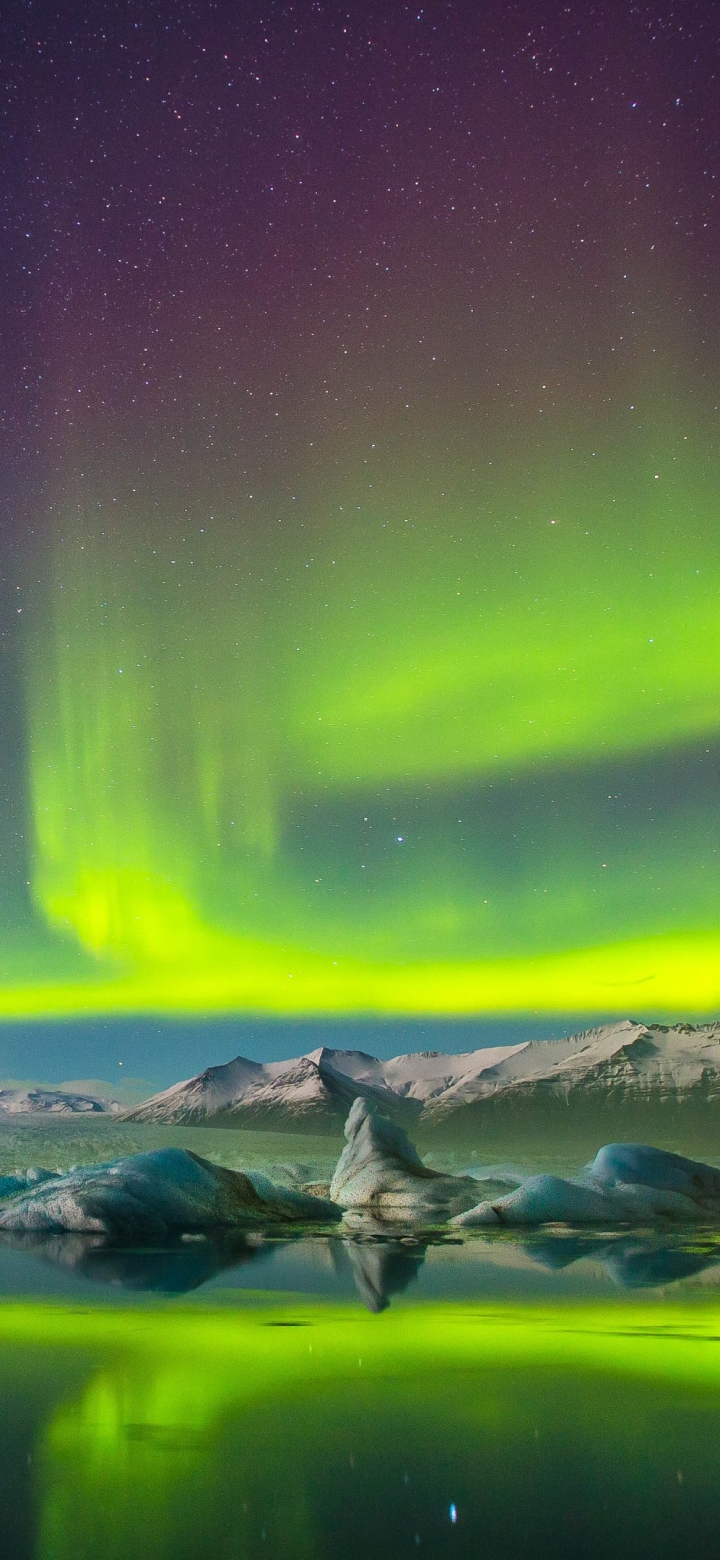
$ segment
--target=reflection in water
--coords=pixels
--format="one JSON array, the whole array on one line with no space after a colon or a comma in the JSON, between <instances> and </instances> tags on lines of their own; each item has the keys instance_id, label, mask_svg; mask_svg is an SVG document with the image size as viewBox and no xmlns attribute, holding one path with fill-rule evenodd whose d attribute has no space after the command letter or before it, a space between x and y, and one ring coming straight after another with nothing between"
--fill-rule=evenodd
<instances>
[{"instance_id":1,"label":"reflection in water","mask_svg":"<svg viewBox=\"0 0 720 1560\"><path fill-rule=\"evenodd\" d=\"M0 1239L0 1247L38 1258L95 1284L115 1285L127 1290L179 1294L196 1290L224 1270L252 1260L263 1246L262 1237L235 1235L227 1238L183 1237L159 1247L129 1248L112 1242L102 1235L24 1233L18 1234L4 1233Z\"/></svg>"},{"instance_id":2,"label":"reflection in water","mask_svg":"<svg viewBox=\"0 0 720 1560\"><path fill-rule=\"evenodd\" d=\"M400 1308L380 1319L346 1307L294 1305L232 1312L75 1310L35 1306L0 1308L0 1380L12 1347L36 1341L35 1372L85 1349L86 1383L58 1381L54 1404L40 1406L37 1423L33 1560L202 1560L261 1555L266 1560L400 1560L417 1552L455 1560L556 1560L558 1532L571 1559L632 1560L640 1553L698 1560L716 1554L720 1523L717 1446L720 1435L720 1351L716 1309L603 1307L470 1309L445 1305Z\"/></svg>"},{"instance_id":3,"label":"reflection in water","mask_svg":"<svg viewBox=\"0 0 720 1560\"><path fill-rule=\"evenodd\" d=\"M526 1243L533 1261L553 1271L564 1269L582 1260L592 1259L599 1263L617 1286L623 1288L646 1288L663 1286L698 1274L720 1264L720 1253L716 1240L709 1239L705 1245L699 1240L679 1240L673 1245L651 1236L626 1236L608 1237L549 1235Z\"/></svg>"},{"instance_id":4,"label":"reflection in water","mask_svg":"<svg viewBox=\"0 0 720 1560\"><path fill-rule=\"evenodd\" d=\"M332 1249L336 1266L341 1269L344 1259L349 1264L358 1294L370 1312L378 1313L387 1308L391 1296L404 1292L417 1278L426 1256L428 1243L405 1237L399 1240L366 1241L348 1240L333 1243Z\"/></svg>"},{"instance_id":5,"label":"reflection in water","mask_svg":"<svg viewBox=\"0 0 720 1560\"><path fill-rule=\"evenodd\" d=\"M627 1246L621 1253L611 1253L604 1260L605 1269L620 1286L626 1288L642 1288L668 1284L693 1276L718 1264L718 1256L712 1256L682 1248L672 1249L652 1248L649 1242L645 1245L628 1241Z\"/></svg>"},{"instance_id":6,"label":"reflection in water","mask_svg":"<svg viewBox=\"0 0 720 1560\"><path fill-rule=\"evenodd\" d=\"M369 1311L381 1312L419 1280L429 1251L437 1258L432 1267L435 1293L457 1293L457 1288L443 1289L442 1254L462 1248L462 1283L467 1296L479 1295L489 1273L497 1283L505 1277L510 1298L520 1271L562 1274L586 1264L578 1273L598 1272L620 1289L660 1288L720 1267L720 1249L716 1231L686 1235L544 1230L520 1236L518 1232L456 1238L440 1235L381 1234L365 1232L304 1240L300 1234L280 1238L255 1232L242 1236L184 1237L159 1247L127 1249L103 1237L66 1234L2 1234L0 1249L35 1258L95 1285L176 1295L198 1290L224 1275L232 1274L234 1288L246 1287L238 1271L262 1257L266 1265L259 1288L274 1288L278 1259L286 1258L284 1287L316 1293L319 1271L325 1278L321 1288L340 1294L352 1285Z\"/></svg>"}]
</instances>

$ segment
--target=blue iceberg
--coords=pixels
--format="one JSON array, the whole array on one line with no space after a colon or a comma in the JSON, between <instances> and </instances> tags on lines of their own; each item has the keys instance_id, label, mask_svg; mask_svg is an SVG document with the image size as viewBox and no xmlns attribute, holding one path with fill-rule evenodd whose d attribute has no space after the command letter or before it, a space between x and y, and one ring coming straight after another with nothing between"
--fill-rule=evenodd
<instances>
[{"instance_id":1,"label":"blue iceberg","mask_svg":"<svg viewBox=\"0 0 720 1560\"><path fill-rule=\"evenodd\" d=\"M548 1174L532 1175L517 1188L499 1199L482 1201L450 1222L467 1228L554 1223L611 1225L669 1221L707 1223L720 1219L720 1170L667 1151L643 1145L617 1143L604 1146L579 1177L568 1179Z\"/></svg>"},{"instance_id":2,"label":"blue iceberg","mask_svg":"<svg viewBox=\"0 0 720 1560\"><path fill-rule=\"evenodd\" d=\"M269 1224L336 1222L342 1214L330 1201L277 1185L254 1171L240 1172L218 1166L183 1148L165 1148L137 1154L108 1164L86 1166L59 1176L46 1171L46 1178L16 1191L0 1207L0 1231L68 1231L105 1235L117 1240L154 1241L181 1234L217 1229L263 1227Z\"/></svg>"},{"instance_id":3,"label":"blue iceberg","mask_svg":"<svg viewBox=\"0 0 720 1560\"><path fill-rule=\"evenodd\" d=\"M40 1167L32 1166L25 1170L18 1170L9 1174L0 1175L0 1201L24 1191L31 1187L50 1180L57 1179L58 1173Z\"/></svg>"}]
</instances>

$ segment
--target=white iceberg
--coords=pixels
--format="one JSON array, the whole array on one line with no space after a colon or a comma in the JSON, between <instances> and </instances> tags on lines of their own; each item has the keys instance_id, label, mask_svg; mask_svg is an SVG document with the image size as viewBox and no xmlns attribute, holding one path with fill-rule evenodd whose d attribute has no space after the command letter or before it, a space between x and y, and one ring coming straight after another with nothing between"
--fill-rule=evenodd
<instances>
[{"instance_id":1,"label":"white iceberg","mask_svg":"<svg viewBox=\"0 0 720 1560\"><path fill-rule=\"evenodd\" d=\"M457 1177L433 1170L424 1165L403 1127L377 1114L365 1099L358 1097L354 1102L345 1126L346 1143L330 1186L330 1198L344 1210L365 1210L381 1218L431 1222L438 1219L445 1220L452 1214L473 1204L478 1194L478 1183L471 1177Z\"/></svg>"},{"instance_id":2,"label":"white iceberg","mask_svg":"<svg viewBox=\"0 0 720 1560\"><path fill-rule=\"evenodd\" d=\"M618 1143L604 1146L580 1177L567 1179L547 1174L530 1176L515 1190L495 1200L484 1200L453 1218L452 1223L466 1228L555 1223L611 1225L632 1224L662 1220L708 1223L720 1218L720 1169L645 1145Z\"/></svg>"}]
</instances>

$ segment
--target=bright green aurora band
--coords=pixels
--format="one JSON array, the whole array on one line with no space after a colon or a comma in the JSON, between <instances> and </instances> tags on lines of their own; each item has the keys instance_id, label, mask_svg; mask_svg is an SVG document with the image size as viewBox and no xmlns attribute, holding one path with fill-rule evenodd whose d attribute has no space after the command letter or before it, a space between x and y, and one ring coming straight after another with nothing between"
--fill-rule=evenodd
<instances>
[{"instance_id":1,"label":"bright green aurora band","mask_svg":"<svg viewBox=\"0 0 720 1560\"><path fill-rule=\"evenodd\" d=\"M343 1307L264 1295L255 1307L145 1310L16 1303L2 1306L0 1359L4 1398L11 1405L27 1387L27 1361L34 1361L42 1429L33 1445L31 1482L38 1511L34 1553L40 1560L147 1560L196 1555L213 1537L215 1553L266 1553L298 1560L329 1552L340 1534L342 1553L368 1552L353 1545L357 1528L390 1555L409 1548L408 1523L422 1514L439 1551L450 1497L458 1502L459 1522L480 1521L499 1545L510 1530L517 1544L496 1553L521 1553L530 1508L539 1552L548 1554L567 1510L581 1512L598 1492L612 1492L604 1522L620 1543L633 1530L658 1553L672 1524L679 1543L688 1520L700 1523L717 1498L715 1453L720 1373L717 1305L661 1307L624 1304L548 1307L421 1304L376 1317ZM690 1492L678 1509L678 1468L684 1469ZM517 1467L522 1467L526 1501L517 1499Z\"/></svg>"},{"instance_id":2,"label":"bright green aurora band","mask_svg":"<svg viewBox=\"0 0 720 1560\"><path fill-rule=\"evenodd\" d=\"M420 1013L710 1011L720 1002L720 900L716 774L720 717L720 521L710 435L699 414L647 390L583 436L571 422L531 441L512 430L489 439L461 427L433 440L420 425L306 454L291 479L251 486L241 477L188 485L117 460L84 465L56 503L41 587L28 605L25 665L36 928L33 958L7 955L0 1004L5 1016L122 1012Z\"/></svg>"}]
</instances>

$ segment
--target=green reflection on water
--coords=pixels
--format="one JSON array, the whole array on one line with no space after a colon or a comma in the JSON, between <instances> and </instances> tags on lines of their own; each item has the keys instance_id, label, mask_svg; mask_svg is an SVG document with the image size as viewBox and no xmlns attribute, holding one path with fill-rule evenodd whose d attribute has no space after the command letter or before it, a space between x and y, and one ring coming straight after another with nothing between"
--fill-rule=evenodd
<instances>
[{"instance_id":1,"label":"green reflection on water","mask_svg":"<svg viewBox=\"0 0 720 1560\"><path fill-rule=\"evenodd\" d=\"M12 1360L24 1357L28 1395L55 1370L55 1390L39 1394L32 1482L32 1538L23 1552L42 1560L198 1560L204 1556L381 1559L407 1554L517 1556L563 1552L590 1555L716 1553L720 1530L720 1307L576 1306L561 1308L424 1305L374 1317L347 1307L267 1299L242 1311L79 1311L58 1306L8 1305L0 1309L0 1379L5 1385Z\"/></svg>"}]
</instances>

